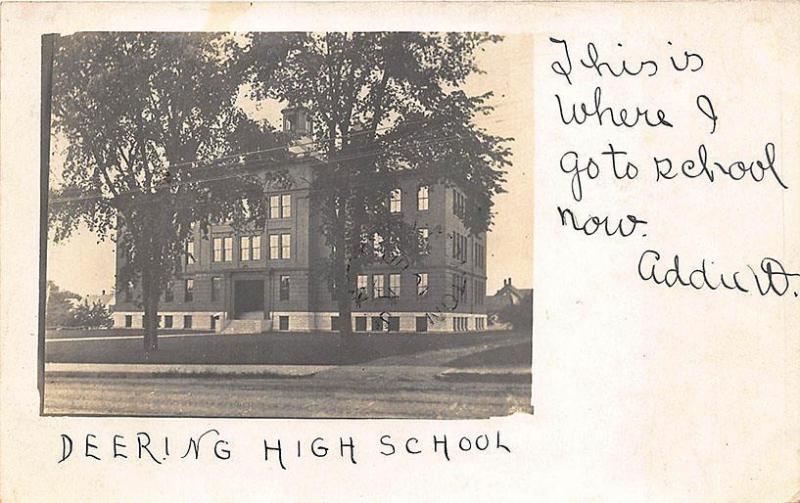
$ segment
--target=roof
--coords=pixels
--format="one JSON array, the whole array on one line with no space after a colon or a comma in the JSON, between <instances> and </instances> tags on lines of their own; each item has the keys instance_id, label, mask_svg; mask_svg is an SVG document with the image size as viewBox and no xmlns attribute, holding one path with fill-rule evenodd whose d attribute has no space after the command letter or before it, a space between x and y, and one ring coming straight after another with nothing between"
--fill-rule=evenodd
<instances>
[{"instance_id":1,"label":"roof","mask_svg":"<svg viewBox=\"0 0 800 503\"><path fill-rule=\"evenodd\" d=\"M525 289L519 289L513 286L510 279L504 281L504 286L493 295L486 296L484 304L485 304L487 312L498 312L507 306L520 304L527 297L533 295L533 289L529 288Z\"/></svg>"},{"instance_id":2,"label":"roof","mask_svg":"<svg viewBox=\"0 0 800 503\"><path fill-rule=\"evenodd\" d=\"M83 296L80 302L87 302L90 306L97 302L107 306L114 303L115 297L114 293L91 294L88 294Z\"/></svg>"}]
</instances>

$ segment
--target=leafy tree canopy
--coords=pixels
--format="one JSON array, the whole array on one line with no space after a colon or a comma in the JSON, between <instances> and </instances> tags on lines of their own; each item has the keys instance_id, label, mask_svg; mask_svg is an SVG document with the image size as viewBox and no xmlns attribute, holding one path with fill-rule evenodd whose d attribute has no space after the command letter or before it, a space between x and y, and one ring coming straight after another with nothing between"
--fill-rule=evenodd
<instances>
[{"instance_id":1,"label":"leafy tree canopy","mask_svg":"<svg viewBox=\"0 0 800 503\"><path fill-rule=\"evenodd\" d=\"M116 235L120 258L124 259L118 280L121 285L134 278L141 278L145 315L150 321L148 332L154 340L157 300L183 252L184 245L194 229L205 231L211 222L232 221L239 224L264 219L264 184L282 182L280 170L262 170L281 150L270 149L280 142L269 128L253 123L236 103L242 81L237 69L238 44L235 37L224 34L190 33L82 33L60 38L53 62L53 129L66 143L61 186L54 189L51 199L50 226L56 241L67 238L82 221L102 239Z\"/></svg>"},{"instance_id":2,"label":"leafy tree canopy","mask_svg":"<svg viewBox=\"0 0 800 503\"><path fill-rule=\"evenodd\" d=\"M458 185L470 203L462 218L466 227L477 234L491 226L493 196L503 191L503 170L509 163L508 139L494 136L477 125L477 117L492 113L491 92L471 97L462 89L469 76L481 72L475 57L485 44L498 42L498 36L476 33L408 33L374 32L370 33L299 33L289 40L290 47L285 58L276 63L268 57L274 44L266 34L252 34L243 59L251 72L253 95L256 99L272 98L309 109L314 117L314 137L318 155L326 164L316 177L311 192L322 212L321 229L332 252L329 267L332 285L352 285L353 276L363 264L403 250L412 260L421 246L416 229L407 222L390 218L387 197L403 175L413 170L415 180ZM341 319L349 319L352 297L347 288L336 292ZM374 242L375 255L367 257L364 244ZM342 324L345 333L351 325Z\"/></svg>"}]
</instances>

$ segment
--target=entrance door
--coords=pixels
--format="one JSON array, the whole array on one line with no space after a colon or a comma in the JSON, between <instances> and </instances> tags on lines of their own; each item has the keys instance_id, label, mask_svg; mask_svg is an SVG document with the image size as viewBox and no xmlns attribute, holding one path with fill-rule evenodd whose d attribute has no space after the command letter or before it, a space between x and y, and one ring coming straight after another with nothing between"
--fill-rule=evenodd
<instances>
[{"instance_id":1,"label":"entrance door","mask_svg":"<svg viewBox=\"0 0 800 503\"><path fill-rule=\"evenodd\" d=\"M263 317L264 305L264 280L236 280L234 290L234 317L239 318L246 313L259 313L259 316Z\"/></svg>"}]
</instances>

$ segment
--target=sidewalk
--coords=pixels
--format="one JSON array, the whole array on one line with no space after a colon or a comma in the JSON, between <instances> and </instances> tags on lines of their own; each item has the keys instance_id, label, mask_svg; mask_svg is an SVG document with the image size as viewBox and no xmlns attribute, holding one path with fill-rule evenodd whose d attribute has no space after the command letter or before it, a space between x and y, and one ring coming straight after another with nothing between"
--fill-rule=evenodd
<instances>
[{"instance_id":1,"label":"sidewalk","mask_svg":"<svg viewBox=\"0 0 800 503\"><path fill-rule=\"evenodd\" d=\"M224 365L196 364L117 364L95 363L45 363L45 376L50 377L167 377L171 376L196 377L228 376L239 377L310 377L322 371L335 367L330 365Z\"/></svg>"},{"instance_id":2,"label":"sidewalk","mask_svg":"<svg viewBox=\"0 0 800 503\"><path fill-rule=\"evenodd\" d=\"M360 366L356 365L211 365L201 364L136 364L46 363L45 374L49 377L167 377L171 376L196 377L228 376L239 377L309 377L331 370L340 369L346 372L364 373L368 366L375 370L375 365ZM435 378L443 380L457 380L469 377L474 379L489 380L497 378L510 378L515 380L530 380L531 374L530 368L507 367L479 368L447 368L443 371L441 366L414 366L406 365L383 365L378 368L384 371L413 369L421 374L434 374Z\"/></svg>"},{"instance_id":3,"label":"sidewalk","mask_svg":"<svg viewBox=\"0 0 800 503\"><path fill-rule=\"evenodd\" d=\"M525 383L530 383L532 376L531 368L515 367L502 367L482 368L475 367L471 368L450 368L438 374L435 379L446 381L463 381L467 380L472 381L505 381Z\"/></svg>"}]
</instances>

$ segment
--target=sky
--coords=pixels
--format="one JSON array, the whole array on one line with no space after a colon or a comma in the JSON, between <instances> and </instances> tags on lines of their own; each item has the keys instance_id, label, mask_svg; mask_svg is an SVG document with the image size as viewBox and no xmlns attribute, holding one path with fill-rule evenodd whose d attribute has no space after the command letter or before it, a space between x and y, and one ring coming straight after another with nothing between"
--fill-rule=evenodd
<instances>
[{"instance_id":1,"label":"sky","mask_svg":"<svg viewBox=\"0 0 800 503\"><path fill-rule=\"evenodd\" d=\"M495 95L491 103L496 107L494 114L477 119L478 125L495 135L515 138L509 145L512 152L512 165L507 169L505 193L495 197L494 224L487 236L487 293L491 294L502 287L505 278L512 278L512 283L519 288L531 288L533 279L533 63L532 38L524 35L509 35L501 42L487 46L477 57L478 66L486 73L471 76L463 89L469 94L481 94L491 90ZM82 228L63 243L50 242L48 246L47 277L62 288L84 295L114 290L115 261L114 244L110 241L99 242L96 235ZM243 103L243 108L255 118L266 118L273 121L280 117L280 104L269 102L258 105ZM51 157L51 170L55 173L61 172L59 146L54 141L54 151Z\"/></svg>"}]
</instances>

